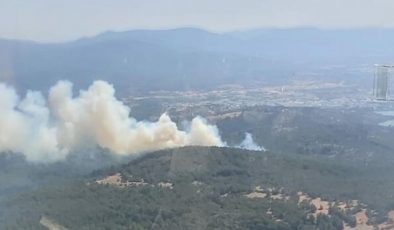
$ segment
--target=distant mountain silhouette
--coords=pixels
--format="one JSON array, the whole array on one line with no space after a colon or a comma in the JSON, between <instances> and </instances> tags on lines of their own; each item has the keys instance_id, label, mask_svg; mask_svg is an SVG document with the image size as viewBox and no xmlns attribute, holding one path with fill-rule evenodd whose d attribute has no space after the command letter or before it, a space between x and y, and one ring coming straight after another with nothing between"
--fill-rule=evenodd
<instances>
[{"instance_id":1,"label":"distant mountain silhouette","mask_svg":"<svg viewBox=\"0 0 394 230\"><path fill-rule=\"evenodd\" d=\"M193 28L181 28L170 30L137 30L122 32L107 32L96 36L65 43L53 43L47 44L15 40L0 40L0 80L16 85L20 90L33 89L46 89L60 79L72 80L78 87L86 87L92 80L99 79L108 80L124 93L141 92L160 89L171 90L200 89L214 87L221 84L238 83L249 84L257 82L268 84L286 81L298 73L322 71L323 67L334 65L357 67L357 71L353 75L366 75L365 71L359 71L360 65L371 65L375 63L391 63L394 58L394 29L371 29L323 30L308 28L284 29L263 29L219 34ZM342 68L336 72L328 72L331 77L341 75L348 77Z\"/></svg>"}]
</instances>

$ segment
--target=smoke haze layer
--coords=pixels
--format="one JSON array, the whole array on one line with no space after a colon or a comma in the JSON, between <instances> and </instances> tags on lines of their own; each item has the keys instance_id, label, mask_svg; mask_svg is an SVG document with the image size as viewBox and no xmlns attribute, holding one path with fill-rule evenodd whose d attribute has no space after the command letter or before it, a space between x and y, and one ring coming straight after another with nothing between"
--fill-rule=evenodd
<instances>
[{"instance_id":1,"label":"smoke haze layer","mask_svg":"<svg viewBox=\"0 0 394 230\"><path fill-rule=\"evenodd\" d=\"M146 122L138 121L130 116L130 109L115 97L115 91L112 85L103 81L96 81L86 90L81 90L78 96L73 96L72 83L65 81L60 81L50 89L47 101L40 92L28 91L24 98L20 98L14 89L4 84L0 84L0 152L8 151L23 153L28 161L39 162L53 162L65 159L70 152L79 146L88 144L95 145L108 149L115 154L122 155L127 155L167 148L178 147L190 145L213 146L222 146L226 145L221 139L216 126L210 125L202 117L195 117L186 130L180 130L167 114L162 114L157 122Z\"/></svg>"}]
</instances>

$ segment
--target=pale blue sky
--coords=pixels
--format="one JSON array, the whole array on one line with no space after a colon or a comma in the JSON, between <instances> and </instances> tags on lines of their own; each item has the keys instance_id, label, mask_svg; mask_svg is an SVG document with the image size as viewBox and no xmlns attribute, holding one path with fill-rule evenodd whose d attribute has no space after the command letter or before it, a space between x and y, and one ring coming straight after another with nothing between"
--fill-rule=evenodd
<instances>
[{"instance_id":1,"label":"pale blue sky","mask_svg":"<svg viewBox=\"0 0 394 230\"><path fill-rule=\"evenodd\" d=\"M0 37L7 38L29 39L39 41L62 41L75 39L84 36L91 36L104 31L111 30L119 31L133 29L147 28L151 29L164 28L171 28L185 26L194 26L218 32L263 27L299 27L338 28L361 27L394 27L394 0L389 0L0 0Z\"/></svg>"}]
</instances>

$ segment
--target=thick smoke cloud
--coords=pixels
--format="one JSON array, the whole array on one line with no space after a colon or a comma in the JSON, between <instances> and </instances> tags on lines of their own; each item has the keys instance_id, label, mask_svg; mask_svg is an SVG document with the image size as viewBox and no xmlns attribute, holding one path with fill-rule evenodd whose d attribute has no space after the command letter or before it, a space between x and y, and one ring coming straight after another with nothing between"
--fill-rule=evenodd
<instances>
[{"instance_id":1,"label":"thick smoke cloud","mask_svg":"<svg viewBox=\"0 0 394 230\"><path fill-rule=\"evenodd\" d=\"M41 94L37 92L28 92L26 96L23 100L20 100L14 89L8 87L0 83L0 152L7 151L20 152L25 154L28 160L37 161L43 160L48 161L53 161L65 158L68 151L66 148L60 146L57 139L59 131L56 126L49 126L50 112L45 104L45 100Z\"/></svg>"},{"instance_id":2,"label":"thick smoke cloud","mask_svg":"<svg viewBox=\"0 0 394 230\"><path fill-rule=\"evenodd\" d=\"M50 89L48 101L40 92L29 91L23 99L19 98L14 89L0 83L0 152L9 151L23 153L29 161L38 162L52 162L62 160L76 147L88 144L97 145L110 150L115 154L126 155L166 148L177 147L189 145L216 146L223 146L226 144L221 139L216 127L208 124L203 118L197 117L192 120L187 130L180 130L167 114L163 114L157 122L140 122L130 116L130 109L121 102L115 98L115 91L113 86L103 81L95 81L86 91L81 91L77 97L73 97L72 84L62 80Z\"/></svg>"}]
</instances>

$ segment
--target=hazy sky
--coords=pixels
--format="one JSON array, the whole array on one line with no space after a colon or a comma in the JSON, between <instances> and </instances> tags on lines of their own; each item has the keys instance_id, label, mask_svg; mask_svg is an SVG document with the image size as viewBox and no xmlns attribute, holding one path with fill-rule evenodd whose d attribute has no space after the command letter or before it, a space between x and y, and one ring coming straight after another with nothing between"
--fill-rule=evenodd
<instances>
[{"instance_id":1,"label":"hazy sky","mask_svg":"<svg viewBox=\"0 0 394 230\"><path fill-rule=\"evenodd\" d=\"M394 27L394 0L0 0L0 37L26 39L42 41L61 41L74 39L84 36L90 36L108 30L124 30L140 28L171 28L185 26L195 26L215 31L227 31L263 27L288 27L309 26L323 28L373 27Z\"/></svg>"}]
</instances>

